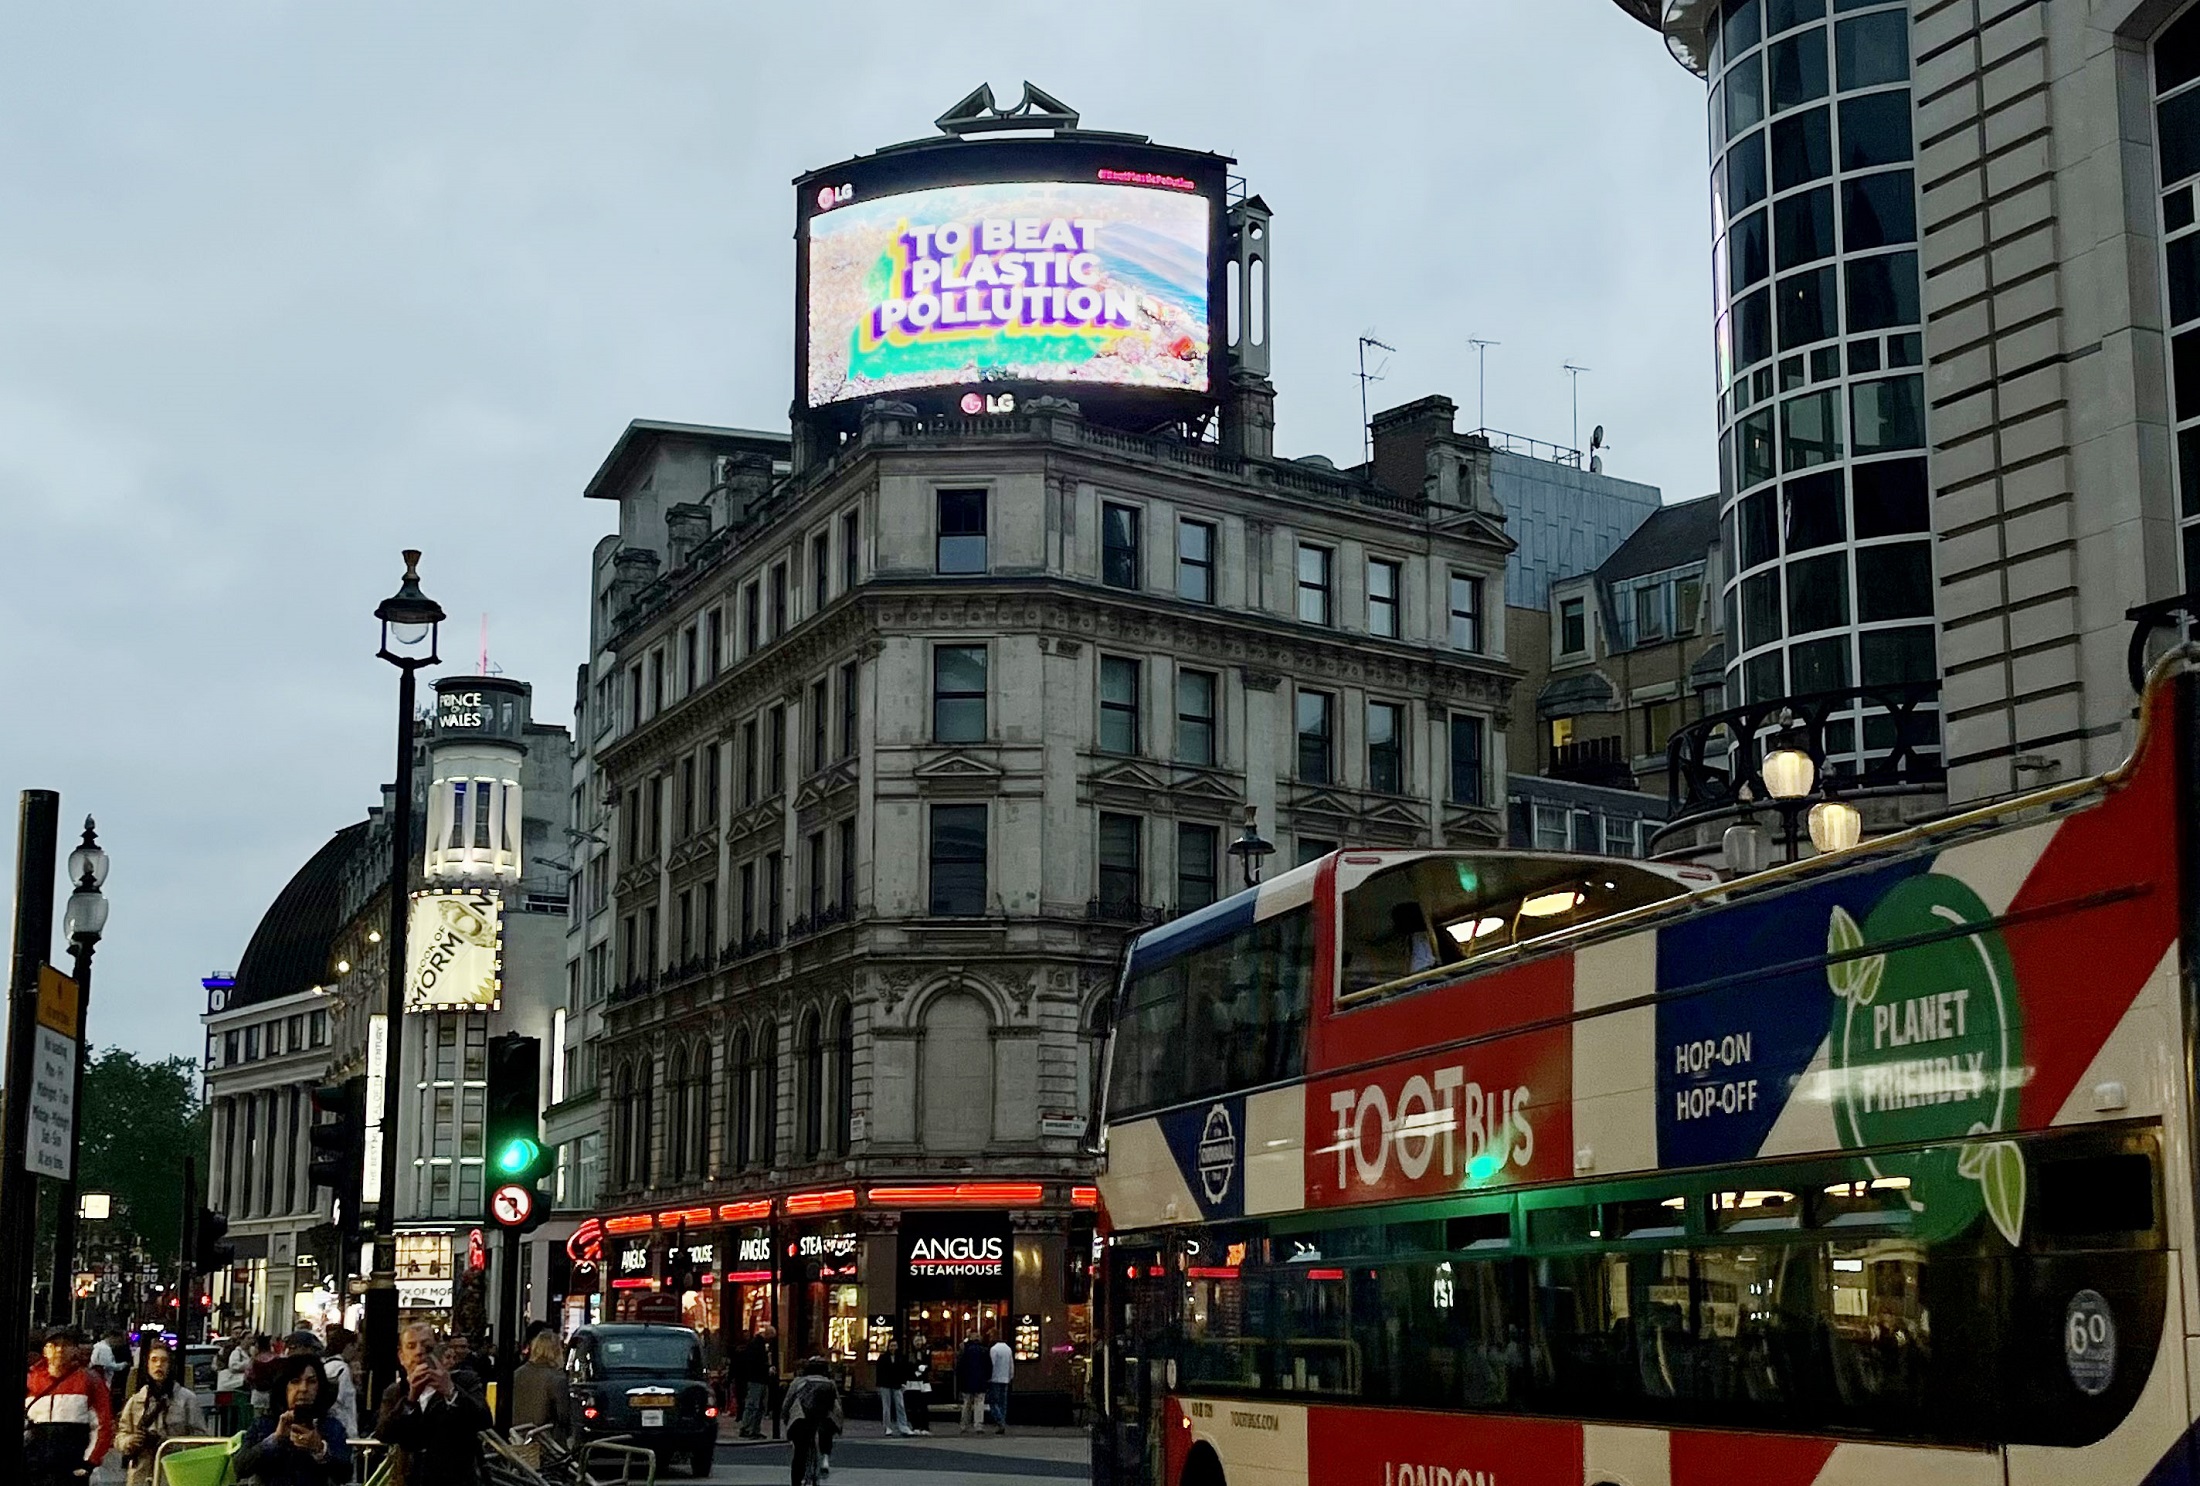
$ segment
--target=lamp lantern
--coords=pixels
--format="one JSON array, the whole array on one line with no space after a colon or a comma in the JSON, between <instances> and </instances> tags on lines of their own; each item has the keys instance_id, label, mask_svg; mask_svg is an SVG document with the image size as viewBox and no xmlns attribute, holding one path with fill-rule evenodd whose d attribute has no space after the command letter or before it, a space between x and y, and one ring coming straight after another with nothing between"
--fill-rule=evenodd
<instances>
[{"instance_id":1,"label":"lamp lantern","mask_svg":"<svg viewBox=\"0 0 2200 1486\"><path fill-rule=\"evenodd\" d=\"M1839 800L1827 800L1812 806L1807 817L1808 830L1814 847L1822 854L1848 850L1858 844L1861 836L1861 814L1855 807Z\"/></svg>"},{"instance_id":2,"label":"lamp lantern","mask_svg":"<svg viewBox=\"0 0 2200 1486\"><path fill-rule=\"evenodd\" d=\"M1816 765L1807 752L1792 746L1783 746L1766 753L1761 770L1766 788L1774 798L1785 800L1802 799L1810 794L1816 780Z\"/></svg>"}]
</instances>

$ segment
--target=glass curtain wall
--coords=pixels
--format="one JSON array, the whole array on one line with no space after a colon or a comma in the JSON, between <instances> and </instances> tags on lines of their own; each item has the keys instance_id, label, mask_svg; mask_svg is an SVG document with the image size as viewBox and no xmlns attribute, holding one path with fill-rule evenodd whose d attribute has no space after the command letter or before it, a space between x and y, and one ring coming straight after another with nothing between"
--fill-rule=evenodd
<instances>
[{"instance_id":1,"label":"glass curtain wall","mask_svg":"<svg viewBox=\"0 0 2200 1486\"><path fill-rule=\"evenodd\" d=\"M1910 57L1908 6L1879 0L1725 0L1708 56L1724 538L1730 561L1722 598L1730 648L1728 694L1736 702L1937 678ZM1894 742L1889 718L1851 709L1828 729L1835 766L1855 769Z\"/></svg>"},{"instance_id":2,"label":"glass curtain wall","mask_svg":"<svg viewBox=\"0 0 2200 1486\"><path fill-rule=\"evenodd\" d=\"M2196 195L2200 195L2200 7L2187 10L2158 35L2153 48L2157 157L2162 187L2161 198L2165 320L2169 326L2175 463L2184 580L2188 589L2200 580L2200 222L2196 222Z\"/></svg>"}]
</instances>

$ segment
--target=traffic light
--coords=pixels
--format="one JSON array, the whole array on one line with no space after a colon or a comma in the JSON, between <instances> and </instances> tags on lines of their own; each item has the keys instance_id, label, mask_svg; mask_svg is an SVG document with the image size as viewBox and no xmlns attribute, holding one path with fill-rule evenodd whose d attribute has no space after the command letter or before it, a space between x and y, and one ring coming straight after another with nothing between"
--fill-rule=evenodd
<instances>
[{"instance_id":1,"label":"traffic light","mask_svg":"<svg viewBox=\"0 0 2200 1486\"><path fill-rule=\"evenodd\" d=\"M486 1221L498 1227L521 1233L530 1232L548 1219L552 1196L543 1186L555 1168L555 1156L542 1143L540 1119L540 1039L509 1033L489 1041L486 1102Z\"/></svg>"},{"instance_id":2,"label":"traffic light","mask_svg":"<svg viewBox=\"0 0 2200 1486\"><path fill-rule=\"evenodd\" d=\"M235 1258L235 1246L224 1241L230 1223L224 1214L201 1207L193 1227L193 1271L201 1276L231 1267Z\"/></svg>"},{"instance_id":3,"label":"traffic light","mask_svg":"<svg viewBox=\"0 0 2200 1486\"><path fill-rule=\"evenodd\" d=\"M348 1237L358 1225L363 1172L365 1077L358 1076L344 1082L314 1088L310 1097L316 1120L308 1131L310 1148L309 1177L312 1186L329 1190L336 1200L338 1230Z\"/></svg>"}]
</instances>

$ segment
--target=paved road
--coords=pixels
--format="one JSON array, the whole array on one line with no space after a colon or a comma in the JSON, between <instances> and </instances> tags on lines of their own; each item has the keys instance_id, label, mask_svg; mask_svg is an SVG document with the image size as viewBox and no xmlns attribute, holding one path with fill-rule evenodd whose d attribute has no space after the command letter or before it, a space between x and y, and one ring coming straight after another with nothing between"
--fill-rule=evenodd
<instances>
[{"instance_id":1,"label":"paved road","mask_svg":"<svg viewBox=\"0 0 2200 1486\"><path fill-rule=\"evenodd\" d=\"M926 1437L899 1439L881 1437L877 1424L858 1421L835 1449L829 1486L888 1486L909 1481L924 1486L946 1486L950 1480L969 1480L980 1486L1057 1486L1089 1480L1087 1436L1076 1430L1034 1430L1001 1435L963 1436L951 1431ZM722 1441L710 1481L745 1486L778 1486L789 1481L789 1449L783 1444L734 1442ZM679 1479L677 1472L660 1479Z\"/></svg>"}]
</instances>

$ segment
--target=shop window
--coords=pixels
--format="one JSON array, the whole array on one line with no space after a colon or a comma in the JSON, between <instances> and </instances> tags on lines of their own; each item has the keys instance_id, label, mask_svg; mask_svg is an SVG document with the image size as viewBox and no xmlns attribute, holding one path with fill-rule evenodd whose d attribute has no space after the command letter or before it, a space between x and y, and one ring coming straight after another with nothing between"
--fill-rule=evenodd
<instances>
[{"instance_id":1,"label":"shop window","mask_svg":"<svg viewBox=\"0 0 2200 1486\"><path fill-rule=\"evenodd\" d=\"M928 1155L983 1151L992 1140L995 1091L992 1022L984 1005L973 996L955 993L935 1000L925 1013L920 1098L922 1138Z\"/></svg>"}]
</instances>

